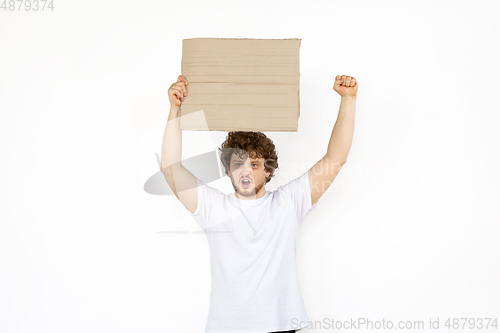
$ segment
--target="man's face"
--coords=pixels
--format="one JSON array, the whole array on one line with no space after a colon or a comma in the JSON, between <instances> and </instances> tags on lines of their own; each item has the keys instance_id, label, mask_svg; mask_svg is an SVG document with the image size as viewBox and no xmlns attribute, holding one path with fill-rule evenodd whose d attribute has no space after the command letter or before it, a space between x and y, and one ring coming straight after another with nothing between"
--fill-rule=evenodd
<instances>
[{"instance_id":1,"label":"man's face","mask_svg":"<svg viewBox=\"0 0 500 333\"><path fill-rule=\"evenodd\" d=\"M266 171L264 166L265 158L249 158L247 154L243 156L233 153L231 157L230 166L230 170L228 174L231 179L233 186L238 194L240 199L254 199L262 196L265 192L265 178L271 173Z\"/></svg>"}]
</instances>

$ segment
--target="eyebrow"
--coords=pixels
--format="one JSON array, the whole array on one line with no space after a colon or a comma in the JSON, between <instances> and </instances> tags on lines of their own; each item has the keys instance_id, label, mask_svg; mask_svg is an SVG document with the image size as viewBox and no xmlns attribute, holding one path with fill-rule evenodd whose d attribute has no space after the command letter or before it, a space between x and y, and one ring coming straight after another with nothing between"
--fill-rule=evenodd
<instances>
[{"instance_id":1,"label":"eyebrow","mask_svg":"<svg viewBox=\"0 0 500 333\"><path fill-rule=\"evenodd\" d=\"M248 159L242 159L236 158L233 160L233 164L235 162L243 162L247 160ZM250 159L251 163L261 163L261 162L255 159Z\"/></svg>"}]
</instances>

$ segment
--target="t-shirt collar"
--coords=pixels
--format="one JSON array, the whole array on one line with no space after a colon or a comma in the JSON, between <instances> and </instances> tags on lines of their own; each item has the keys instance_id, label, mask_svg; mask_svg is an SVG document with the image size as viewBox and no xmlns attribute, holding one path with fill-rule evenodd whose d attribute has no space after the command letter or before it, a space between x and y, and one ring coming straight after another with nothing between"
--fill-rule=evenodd
<instances>
[{"instance_id":1,"label":"t-shirt collar","mask_svg":"<svg viewBox=\"0 0 500 333\"><path fill-rule=\"evenodd\" d=\"M243 205L250 206L254 206L259 204L265 200L270 194L270 193L271 192L266 190L266 193L261 197L257 199L253 199L249 200L238 199L233 192L229 194L229 198L235 202L240 204Z\"/></svg>"}]
</instances>

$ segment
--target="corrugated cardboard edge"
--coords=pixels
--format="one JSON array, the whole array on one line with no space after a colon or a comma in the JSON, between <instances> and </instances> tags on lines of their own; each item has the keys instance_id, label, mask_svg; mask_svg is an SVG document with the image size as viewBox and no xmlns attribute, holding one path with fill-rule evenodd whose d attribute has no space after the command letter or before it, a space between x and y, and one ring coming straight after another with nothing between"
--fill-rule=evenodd
<instances>
[{"instance_id":1,"label":"corrugated cardboard edge","mask_svg":"<svg viewBox=\"0 0 500 333\"><path fill-rule=\"evenodd\" d=\"M297 132L298 130L299 123L300 117L300 108L301 110L300 101L300 63L300 54L301 38L294 38L299 40L298 55L299 60L298 58L299 70L298 68L299 74L298 93L298 97L297 95L298 101L298 106L297 123Z\"/></svg>"}]
</instances>

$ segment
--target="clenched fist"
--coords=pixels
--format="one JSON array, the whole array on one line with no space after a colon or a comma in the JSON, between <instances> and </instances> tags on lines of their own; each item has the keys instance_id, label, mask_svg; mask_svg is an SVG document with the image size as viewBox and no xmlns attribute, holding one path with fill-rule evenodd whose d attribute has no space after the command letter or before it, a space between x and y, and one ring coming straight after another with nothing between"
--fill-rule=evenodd
<instances>
[{"instance_id":1,"label":"clenched fist","mask_svg":"<svg viewBox=\"0 0 500 333\"><path fill-rule=\"evenodd\" d=\"M343 97L346 96L351 96L355 97L357 94L358 84L355 78L350 76L342 75L337 75L336 78L333 88L339 95Z\"/></svg>"},{"instance_id":2,"label":"clenched fist","mask_svg":"<svg viewBox=\"0 0 500 333\"><path fill-rule=\"evenodd\" d=\"M183 76L179 74L177 82L173 83L168 90L168 96L171 104L171 108L175 108L179 107L184 99L187 96L187 92L186 87L188 83L187 79Z\"/></svg>"}]
</instances>

